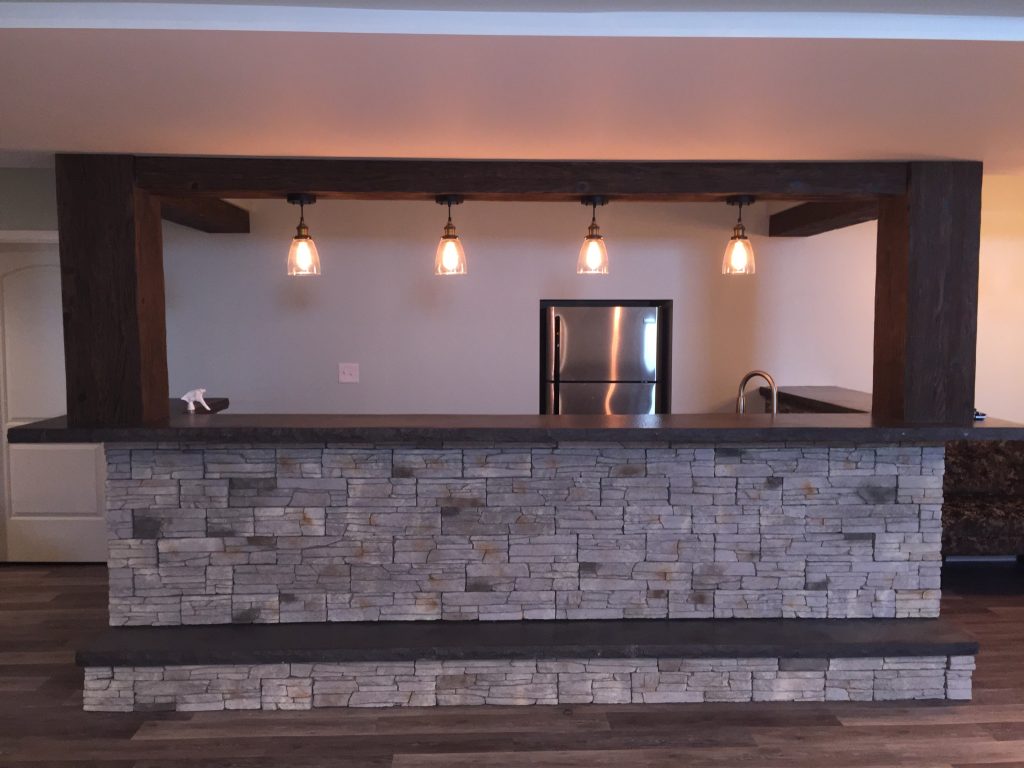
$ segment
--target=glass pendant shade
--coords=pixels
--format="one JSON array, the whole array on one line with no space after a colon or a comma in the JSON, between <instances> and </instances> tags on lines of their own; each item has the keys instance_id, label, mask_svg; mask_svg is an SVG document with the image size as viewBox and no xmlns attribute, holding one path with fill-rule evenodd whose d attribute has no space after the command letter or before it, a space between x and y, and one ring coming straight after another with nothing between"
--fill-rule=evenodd
<instances>
[{"instance_id":1,"label":"glass pendant shade","mask_svg":"<svg viewBox=\"0 0 1024 768\"><path fill-rule=\"evenodd\" d=\"M458 235L454 233L450 235L446 233L441 238L435 254L434 275L467 275L467 264L465 252L461 241Z\"/></svg>"},{"instance_id":2,"label":"glass pendant shade","mask_svg":"<svg viewBox=\"0 0 1024 768\"><path fill-rule=\"evenodd\" d=\"M751 242L747 237L743 225L738 225L728 243L724 255L722 269L722 275L754 275L756 270L755 255Z\"/></svg>"},{"instance_id":3,"label":"glass pendant shade","mask_svg":"<svg viewBox=\"0 0 1024 768\"><path fill-rule=\"evenodd\" d=\"M595 274L604 275L609 273L609 261L607 248L603 238L599 233L591 232L584 240L579 253L577 264L577 274ZM596 230L596 225L591 227Z\"/></svg>"},{"instance_id":4,"label":"glass pendant shade","mask_svg":"<svg viewBox=\"0 0 1024 768\"><path fill-rule=\"evenodd\" d=\"M296 236L293 240L289 249L287 267L289 276L303 276L307 275L318 276L322 273L318 252L314 240L307 235L303 236Z\"/></svg>"}]
</instances>

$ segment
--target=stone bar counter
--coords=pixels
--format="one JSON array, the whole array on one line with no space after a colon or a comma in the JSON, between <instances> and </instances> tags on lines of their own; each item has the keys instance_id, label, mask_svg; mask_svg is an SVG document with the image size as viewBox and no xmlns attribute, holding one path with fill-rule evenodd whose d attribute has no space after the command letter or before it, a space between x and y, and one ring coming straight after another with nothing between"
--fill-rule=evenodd
<instances>
[{"instance_id":1,"label":"stone bar counter","mask_svg":"<svg viewBox=\"0 0 1024 768\"><path fill-rule=\"evenodd\" d=\"M85 707L96 710L278 708L457 704L969 698L975 645L939 620L943 445L948 440L1005 439L1022 434L1020 426L994 421L971 427L917 427L877 424L864 414L724 415L642 417L252 416L222 414L173 417L165 426L131 429L68 429L59 418L10 430L11 442L104 442L106 451L111 631L78 656L86 671Z\"/></svg>"}]
</instances>

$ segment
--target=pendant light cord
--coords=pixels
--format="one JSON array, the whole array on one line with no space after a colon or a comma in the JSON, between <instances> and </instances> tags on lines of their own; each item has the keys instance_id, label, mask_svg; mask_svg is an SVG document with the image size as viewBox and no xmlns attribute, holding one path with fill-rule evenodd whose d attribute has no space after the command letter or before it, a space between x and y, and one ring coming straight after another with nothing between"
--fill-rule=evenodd
<instances>
[{"instance_id":1,"label":"pendant light cord","mask_svg":"<svg viewBox=\"0 0 1024 768\"><path fill-rule=\"evenodd\" d=\"M299 226L304 226L304 203L300 201L299 206L300 204L300 219Z\"/></svg>"},{"instance_id":2,"label":"pendant light cord","mask_svg":"<svg viewBox=\"0 0 1024 768\"><path fill-rule=\"evenodd\" d=\"M592 206L592 226L596 226L596 215L597 203L593 201Z\"/></svg>"},{"instance_id":3,"label":"pendant light cord","mask_svg":"<svg viewBox=\"0 0 1024 768\"><path fill-rule=\"evenodd\" d=\"M450 198L447 202L448 214L448 225L451 226L452 224L452 214L451 216L452 202Z\"/></svg>"}]
</instances>

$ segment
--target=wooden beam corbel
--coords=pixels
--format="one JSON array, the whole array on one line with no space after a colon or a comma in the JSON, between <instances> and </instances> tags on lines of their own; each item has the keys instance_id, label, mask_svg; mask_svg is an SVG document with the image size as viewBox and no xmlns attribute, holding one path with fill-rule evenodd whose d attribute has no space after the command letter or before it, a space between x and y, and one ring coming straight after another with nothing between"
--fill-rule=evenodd
<instances>
[{"instance_id":1,"label":"wooden beam corbel","mask_svg":"<svg viewBox=\"0 0 1024 768\"><path fill-rule=\"evenodd\" d=\"M806 237L878 219L878 200L854 200L849 201L807 202L771 215L769 221L769 237Z\"/></svg>"},{"instance_id":2,"label":"wooden beam corbel","mask_svg":"<svg viewBox=\"0 0 1024 768\"><path fill-rule=\"evenodd\" d=\"M248 234L250 230L250 218L247 210L217 198L165 196L159 198L160 202L162 219L206 233L217 234Z\"/></svg>"}]
</instances>

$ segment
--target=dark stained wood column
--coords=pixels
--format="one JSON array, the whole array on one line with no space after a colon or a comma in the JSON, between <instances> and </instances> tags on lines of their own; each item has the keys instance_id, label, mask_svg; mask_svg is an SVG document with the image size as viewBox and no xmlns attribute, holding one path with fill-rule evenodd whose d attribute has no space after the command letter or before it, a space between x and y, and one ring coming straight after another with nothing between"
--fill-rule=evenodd
<instances>
[{"instance_id":1,"label":"dark stained wood column","mask_svg":"<svg viewBox=\"0 0 1024 768\"><path fill-rule=\"evenodd\" d=\"M909 162L907 195L881 198L878 224L873 388L873 415L913 423L968 423L974 415L982 164L977 162Z\"/></svg>"},{"instance_id":2,"label":"dark stained wood column","mask_svg":"<svg viewBox=\"0 0 1024 768\"><path fill-rule=\"evenodd\" d=\"M57 155L56 178L63 303L68 420L70 426L128 426L159 423L167 419L169 410L160 200L134 184L134 157L94 155Z\"/></svg>"}]
</instances>

